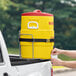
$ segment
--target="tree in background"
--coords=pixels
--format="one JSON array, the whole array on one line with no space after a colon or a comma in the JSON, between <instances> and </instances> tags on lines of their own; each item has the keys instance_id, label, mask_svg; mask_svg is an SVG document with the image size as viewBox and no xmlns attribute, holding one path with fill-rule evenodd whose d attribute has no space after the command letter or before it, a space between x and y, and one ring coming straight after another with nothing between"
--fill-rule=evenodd
<instances>
[{"instance_id":1,"label":"tree in background","mask_svg":"<svg viewBox=\"0 0 76 76\"><path fill-rule=\"evenodd\" d=\"M34 8L31 7L30 9L26 4L25 6L23 1L23 3L21 2L19 3L18 1L18 3L13 0L14 1L8 0L4 1L6 0L0 0L1 4L0 9L0 28L2 31L6 41L8 47L18 47L18 36L20 28L21 18L21 13L25 12L26 11L27 12L35 10L34 9Z\"/></svg>"},{"instance_id":2,"label":"tree in background","mask_svg":"<svg viewBox=\"0 0 76 76\"><path fill-rule=\"evenodd\" d=\"M3 1L5 0L0 0L1 4L0 9L1 13L0 11L0 28L3 32L5 38L8 45L8 47L18 47L18 33L20 32L18 32L20 29L20 25L21 19L20 21L21 13L25 12L29 12L34 10L36 9L40 9L41 11L54 14L55 18L55 42L56 40L55 46L59 48L70 49L76 49L75 42L76 42L75 38L74 34L75 36L75 31L76 31L75 27L76 23L75 20L76 22L76 13L75 15L76 9L76 1L74 0L9 0Z\"/></svg>"}]
</instances>

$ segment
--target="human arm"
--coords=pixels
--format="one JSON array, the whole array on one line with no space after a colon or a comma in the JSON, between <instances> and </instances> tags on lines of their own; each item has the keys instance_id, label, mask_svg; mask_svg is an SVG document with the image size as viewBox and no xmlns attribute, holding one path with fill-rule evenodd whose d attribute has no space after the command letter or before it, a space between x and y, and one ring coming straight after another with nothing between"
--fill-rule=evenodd
<instances>
[{"instance_id":1,"label":"human arm","mask_svg":"<svg viewBox=\"0 0 76 76\"><path fill-rule=\"evenodd\" d=\"M63 61L59 59L54 59L52 58L51 60L53 64L53 66L64 66L70 68L76 68L76 61Z\"/></svg>"},{"instance_id":2,"label":"human arm","mask_svg":"<svg viewBox=\"0 0 76 76\"><path fill-rule=\"evenodd\" d=\"M72 51L68 50L63 50L55 48L54 48L52 52L53 55L56 55L63 54L72 58L76 58L76 50L70 50Z\"/></svg>"}]
</instances>

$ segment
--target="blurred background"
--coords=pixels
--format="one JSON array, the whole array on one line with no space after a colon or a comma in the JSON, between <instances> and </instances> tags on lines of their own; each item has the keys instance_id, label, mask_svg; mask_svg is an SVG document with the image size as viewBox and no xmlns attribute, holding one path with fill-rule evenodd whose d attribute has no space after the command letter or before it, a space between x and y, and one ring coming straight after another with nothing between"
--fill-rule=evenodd
<instances>
[{"instance_id":1,"label":"blurred background","mask_svg":"<svg viewBox=\"0 0 76 76\"><path fill-rule=\"evenodd\" d=\"M20 27L21 25L21 13L27 12L31 12L36 9L40 9L41 11L49 13L54 14L55 19L54 17L54 19L55 23L54 21L55 31L55 47L62 49L64 49L75 50L76 48L76 0L0 0L0 29L2 32L4 36L6 43L8 47L9 53L14 53L18 54L19 52L19 43L18 45L19 41L18 40ZM65 58L63 59L62 57L63 61ZM14 47L14 51L13 49Z\"/></svg>"}]
</instances>

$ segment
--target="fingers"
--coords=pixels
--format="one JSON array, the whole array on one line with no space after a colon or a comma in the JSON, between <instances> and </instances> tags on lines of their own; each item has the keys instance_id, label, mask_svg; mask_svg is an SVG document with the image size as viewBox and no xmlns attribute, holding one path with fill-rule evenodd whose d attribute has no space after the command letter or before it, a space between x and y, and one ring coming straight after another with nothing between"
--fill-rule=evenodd
<instances>
[{"instance_id":1,"label":"fingers","mask_svg":"<svg viewBox=\"0 0 76 76\"><path fill-rule=\"evenodd\" d=\"M56 63L54 58L52 58L51 61L53 66L56 66Z\"/></svg>"},{"instance_id":2,"label":"fingers","mask_svg":"<svg viewBox=\"0 0 76 76\"><path fill-rule=\"evenodd\" d=\"M55 66L62 66L62 63L63 61L59 59L51 58L52 65Z\"/></svg>"},{"instance_id":3,"label":"fingers","mask_svg":"<svg viewBox=\"0 0 76 76\"><path fill-rule=\"evenodd\" d=\"M58 55L62 53L61 49L54 48L52 51L52 55Z\"/></svg>"},{"instance_id":4,"label":"fingers","mask_svg":"<svg viewBox=\"0 0 76 76\"><path fill-rule=\"evenodd\" d=\"M57 49L55 47L52 52L52 55L57 55Z\"/></svg>"},{"instance_id":5,"label":"fingers","mask_svg":"<svg viewBox=\"0 0 76 76\"><path fill-rule=\"evenodd\" d=\"M55 58L51 58L51 61L55 61L56 59Z\"/></svg>"}]
</instances>

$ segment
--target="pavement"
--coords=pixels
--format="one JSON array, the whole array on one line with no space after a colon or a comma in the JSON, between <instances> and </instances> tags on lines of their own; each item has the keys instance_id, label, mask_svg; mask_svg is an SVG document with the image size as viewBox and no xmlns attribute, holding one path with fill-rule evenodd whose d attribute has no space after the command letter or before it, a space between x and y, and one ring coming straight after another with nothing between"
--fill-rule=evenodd
<instances>
[{"instance_id":1,"label":"pavement","mask_svg":"<svg viewBox=\"0 0 76 76\"><path fill-rule=\"evenodd\" d=\"M53 76L76 76L76 70L74 70L70 71L64 72L53 74Z\"/></svg>"},{"instance_id":2,"label":"pavement","mask_svg":"<svg viewBox=\"0 0 76 76\"><path fill-rule=\"evenodd\" d=\"M58 74L68 72L76 71L76 69L67 68L62 66L53 66L53 70L54 74Z\"/></svg>"}]
</instances>

